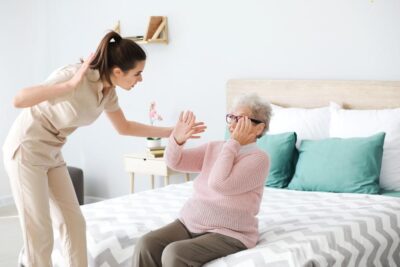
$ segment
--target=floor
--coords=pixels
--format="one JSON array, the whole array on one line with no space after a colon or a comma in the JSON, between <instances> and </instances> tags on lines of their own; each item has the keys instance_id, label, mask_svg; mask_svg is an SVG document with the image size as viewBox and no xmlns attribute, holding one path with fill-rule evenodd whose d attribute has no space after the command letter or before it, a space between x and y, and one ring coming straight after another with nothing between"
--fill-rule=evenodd
<instances>
[{"instance_id":1,"label":"floor","mask_svg":"<svg viewBox=\"0 0 400 267\"><path fill-rule=\"evenodd\" d=\"M12 267L17 266L19 253L21 249L23 244L21 231L16 209L14 205L10 205L8 206L0 207L0 267ZM103 199L91 198L85 198L85 204L96 202Z\"/></svg>"},{"instance_id":2,"label":"floor","mask_svg":"<svg viewBox=\"0 0 400 267\"><path fill-rule=\"evenodd\" d=\"M12 206L0 207L0 234L1 238L0 247L0 267L10 267L17 266L17 261L20 250L22 246L22 240L20 226L17 215L17 212L14 206L10 205Z\"/></svg>"}]
</instances>

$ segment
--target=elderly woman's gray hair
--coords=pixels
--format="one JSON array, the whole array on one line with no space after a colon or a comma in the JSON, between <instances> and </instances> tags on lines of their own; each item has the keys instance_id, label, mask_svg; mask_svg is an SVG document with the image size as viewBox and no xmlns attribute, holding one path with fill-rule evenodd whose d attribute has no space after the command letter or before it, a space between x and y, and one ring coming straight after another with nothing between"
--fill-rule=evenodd
<instances>
[{"instance_id":1,"label":"elderly woman's gray hair","mask_svg":"<svg viewBox=\"0 0 400 267\"><path fill-rule=\"evenodd\" d=\"M252 113L252 118L262 121L265 125L264 130L261 135L256 138L260 138L262 136L268 131L271 118L272 110L270 103L260 97L255 93L241 95L235 98L233 102L232 109L233 110L240 107L249 107Z\"/></svg>"}]
</instances>

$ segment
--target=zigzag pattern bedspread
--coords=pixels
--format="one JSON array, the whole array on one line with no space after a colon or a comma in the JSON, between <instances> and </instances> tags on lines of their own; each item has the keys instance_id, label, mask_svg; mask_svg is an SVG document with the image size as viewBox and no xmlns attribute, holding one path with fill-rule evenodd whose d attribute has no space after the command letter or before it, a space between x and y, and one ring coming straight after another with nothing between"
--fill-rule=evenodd
<instances>
[{"instance_id":1,"label":"zigzag pattern bedspread","mask_svg":"<svg viewBox=\"0 0 400 267\"><path fill-rule=\"evenodd\" d=\"M366 195L305 192L266 188L259 217L260 240L257 247L209 262L205 267L239 266L275 266L279 267L290 266L400 266L400 198ZM181 207L192 191L192 182L172 186L139 193L88 205L81 207L87 222L87 234L89 261L89 266L132 266L131 260L135 244L144 233L173 221L177 217ZM53 257L54 266L64 266L60 250L57 233Z\"/></svg>"}]
</instances>

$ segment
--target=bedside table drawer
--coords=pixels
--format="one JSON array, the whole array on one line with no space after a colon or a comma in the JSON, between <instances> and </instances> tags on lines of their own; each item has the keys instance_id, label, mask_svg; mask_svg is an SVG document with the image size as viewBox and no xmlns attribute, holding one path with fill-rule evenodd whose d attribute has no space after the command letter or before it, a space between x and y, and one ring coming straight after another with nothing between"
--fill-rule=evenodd
<instances>
[{"instance_id":1,"label":"bedside table drawer","mask_svg":"<svg viewBox=\"0 0 400 267\"><path fill-rule=\"evenodd\" d=\"M157 159L157 160L145 158L137 158L125 157L124 160L125 165L125 169L127 172L131 172L145 174L159 175L164 176L168 175L168 169L164 161L162 160Z\"/></svg>"}]
</instances>

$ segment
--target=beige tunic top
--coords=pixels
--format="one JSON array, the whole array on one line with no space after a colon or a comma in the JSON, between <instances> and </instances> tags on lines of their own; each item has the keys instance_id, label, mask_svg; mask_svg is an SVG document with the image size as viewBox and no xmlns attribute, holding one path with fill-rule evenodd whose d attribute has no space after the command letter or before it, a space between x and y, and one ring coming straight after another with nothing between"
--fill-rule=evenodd
<instances>
[{"instance_id":1,"label":"beige tunic top","mask_svg":"<svg viewBox=\"0 0 400 267\"><path fill-rule=\"evenodd\" d=\"M4 155L5 159L12 159L19 148L20 150L20 159L33 165L54 166L64 163L61 153L61 148L65 143L68 135L75 131L78 127L88 125L95 121L104 110L112 112L119 109L118 100L115 89L111 89L106 95L103 95L103 85L99 78L99 71L89 69L78 87L69 94L58 98L45 101L34 106L23 110L14 123L9 133L3 148ZM44 83L49 85L63 82L72 78L82 64L75 64L66 66L55 71Z\"/></svg>"}]
</instances>

